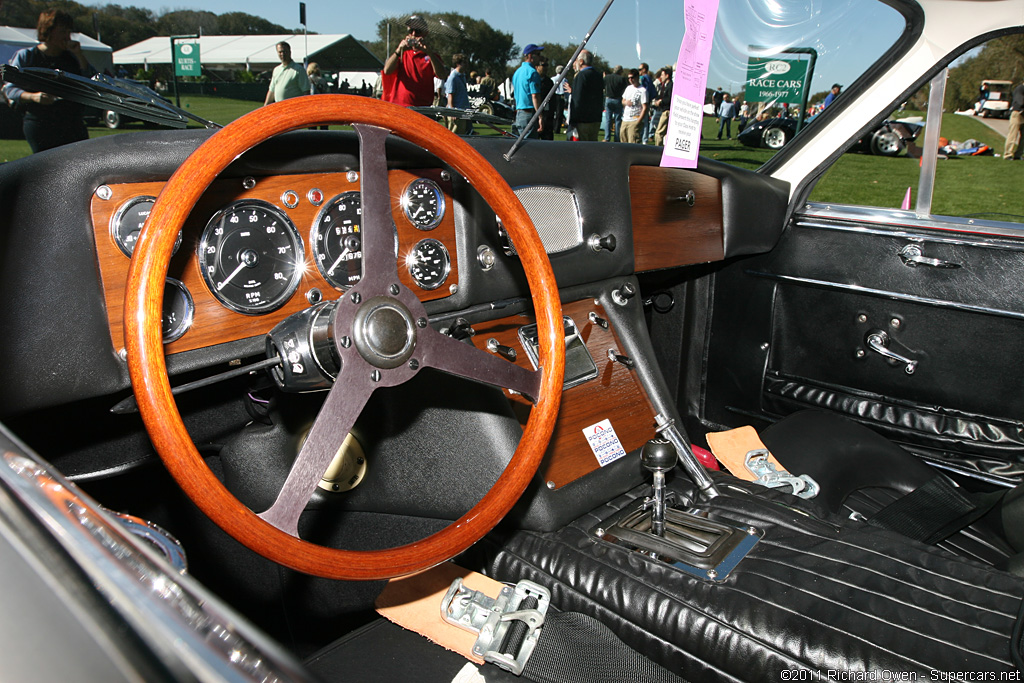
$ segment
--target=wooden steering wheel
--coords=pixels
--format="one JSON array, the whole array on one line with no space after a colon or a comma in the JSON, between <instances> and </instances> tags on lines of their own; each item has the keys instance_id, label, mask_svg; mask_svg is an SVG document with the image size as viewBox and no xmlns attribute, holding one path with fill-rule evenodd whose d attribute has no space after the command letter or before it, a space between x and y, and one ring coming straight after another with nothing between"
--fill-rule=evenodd
<instances>
[{"instance_id":1,"label":"wooden steering wheel","mask_svg":"<svg viewBox=\"0 0 1024 683\"><path fill-rule=\"evenodd\" d=\"M334 579L365 580L389 578L421 571L457 555L492 529L517 501L536 472L550 438L559 408L564 369L564 336L557 285L546 253L526 211L498 172L465 141L428 119L402 107L362 97L323 95L295 98L258 109L223 128L201 145L174 173L159 196L134 251L129 274L124 315L130 376L143 420L160 457L183 490L208 517L238 541L268 559L306 573ZM352 123L360 140L363 278L340 297L330 328L342 368L273 506L259 515L238 501L209 470L187 432L170 391L160 327L164 282L177 233L205 189L239 155L271 137L292 130L340 122ZM521 392L536 401L517 449L499 479L475 506L445 529L408 545L373 551L352 551L326 547L299 539L298 520L318 483L375 388L398 385L412 378L425 366ZM391 132L426 149L466 178L489 204L511 234L528 279L538 325L541 370L532 372L432 330L418 296L398 281L384 141Z\"/></svg>"}]
</instances>

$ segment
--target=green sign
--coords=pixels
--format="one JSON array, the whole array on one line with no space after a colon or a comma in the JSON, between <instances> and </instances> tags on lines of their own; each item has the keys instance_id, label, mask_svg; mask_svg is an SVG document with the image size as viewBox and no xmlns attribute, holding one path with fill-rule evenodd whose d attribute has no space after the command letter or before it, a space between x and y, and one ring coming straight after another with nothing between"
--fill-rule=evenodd
<instances>
[{"instance_id":1,"label":"green sign","mask_svg":"<svg viewBox=\"0 0 1024 683\"><path fill-rule=\"evenodd\" d=\"M807 61L770 58L749 58L748 63L747 80L745 90L745 100L751 102L767 102L801 105L803 93L806 82Z\"/></svg>"},{"instance_id":2,"label":"green sign","mask_svg":"<svg viewBox=\"0 0 1024 683\"><path fill-rule=\"evenodd\" d=\"M174 43L174 54L175 76L201 76L200 49L199 43Z\"/></svg>"}]
</instances>

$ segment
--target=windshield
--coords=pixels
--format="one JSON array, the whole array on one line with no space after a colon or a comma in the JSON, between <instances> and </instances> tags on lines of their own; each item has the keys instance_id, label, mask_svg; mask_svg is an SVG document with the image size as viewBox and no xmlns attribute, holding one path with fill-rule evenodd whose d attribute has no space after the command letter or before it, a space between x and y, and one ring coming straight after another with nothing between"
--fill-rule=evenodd
<instances>
[{"instance_id":1,"label":"windshield","mask_svg":"<svg viewBox=\"0 0 1024 683\"><path fill-rule=\"evenodd\" d=\"M444 90L454 55L465 56L462 77L468 84L469 103L453 105L499 118L484 125L460 127L459 132L490 135L512 126L516 111L511 78L529 45L542 47L547 77L556 78L586 37L595 69L627 82L630 68L640 68L639 83L649 91L642 141L652 145L663 105L658 102L662 67L675 67L686 25L686 4L680 0L615 0L590 35L603 4L576 0L540 0L511 7L505 0L452 0L427 12L412 0L353 8L330 4L296 18L294 7L261 1L216 0L170 11L161 0L142 0L127 7L107 5L90 8L96 19L92 27L78 27L83 51L98 73L136 80L191 114L223 124L266 102L275 68L281 64L277 44L288 42L292 59L309 73L309 92L382 96L381 73L389 56L400 50L410 16L417 13L427 24L430 46L443 64L429 106L452 107ZM837 99L895 43L906 28L902 15L887 4L874 0L721 0L716 11L709 59L698 68L706 73L700 154L751 168L759 167L791 141L814 115ZM550 107L559 109L553 139L572 139L579 132L568 124L568 96L557 98ZM618 112L603 112L598 139L620 139ZM33 27L36 19L31 10L17 5L5 9L7 23ZM123 110L119 126L144 118ZM706 21L688 28L704 32L711 23ZM731 102L723 125L722 101ZM570 87L576 69L565 70ZM713 4L694 0L693 6L708 8ZM443 121L445 112L432 113ZM101 110L104 103L89 102Z\"/></svg>"}]
</instances>

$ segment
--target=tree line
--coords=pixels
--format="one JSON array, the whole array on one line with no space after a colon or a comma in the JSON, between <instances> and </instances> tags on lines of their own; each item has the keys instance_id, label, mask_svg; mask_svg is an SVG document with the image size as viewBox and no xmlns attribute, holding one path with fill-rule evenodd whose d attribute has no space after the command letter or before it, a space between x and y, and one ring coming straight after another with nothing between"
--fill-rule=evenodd
<instances>
[{"instance_id":1,"label":"tree line","mask_svg":"<svg viewBox=\"0 0 1024 683\"><path fill-rule=\"evenodd\" d=\"M250 14L235 12L221 14L200 10L175 10L158 14L143 8L113 4L87 6L71 0L4 0L0 5L0 25L35 28L40 12L49 9L63 9L73 17L77 31L105 43L116 51L155 36L196 34L209 35L269 35L301 32L301 28L287 28ZM431 26L431 45L447 62L452 54L461 53L467 56L469 67L482 75L485 69L491 68L496 79L510 76L515 67L510 62L519 62L521 47L516 44L511 33L497 30L484 21L453 12L418 12ZM359 41L382 62L406 32L403 16L378 21L376 41ZM575 50L575 45L545 44L545 53L553 65L565 64ZM595 54L595 67L608 72L609 66L605 60Z\"/></svg>"},{"instance_id":2,"label":"tree line","mask_svg":"<svg viewBox=\"0 0 1024 683\"><path fill-rule=\"evenodd\" d=\"M202 10L175 10L158 15L148 9L112 4L96 6L86 6L72 0L5 0L0 11L0 25L35 28L40 12L50 9L67 11L73 18L78 32L101 41L116 51L152 37L188 34L218 35L273 34L290 33L298 29L289 29L255 16L240 12L232 12L219 15Z\"/></svg>"}]
</instances>

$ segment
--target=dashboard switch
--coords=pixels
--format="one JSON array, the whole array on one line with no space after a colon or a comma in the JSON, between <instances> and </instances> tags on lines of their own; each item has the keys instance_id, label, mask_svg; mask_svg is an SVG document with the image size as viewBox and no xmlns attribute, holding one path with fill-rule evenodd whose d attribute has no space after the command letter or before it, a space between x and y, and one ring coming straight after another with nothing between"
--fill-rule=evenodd
<instances>
[{"instance_id":1,"label":"dashboard switch","mask_svg":"<svg viewBox=\"0 0 1024 683\"><path fill-rule=\"evenodd\" d=\"M515 361L517 357L517 353L514 348L500 344L498 340L492 337L487 342L487 349L492 352L505 358L510 361Z\"/></svg>"},{"instance_id":2,"label":"dashboard switch","mask_svg":"<svg viewBox=\"0 0 1024 683\"><path fill-rule=\"evenodd\" d=\"M609 234L603 237L597 234L592 234L588 239L588 244L593 251L598 252L605 250L611 252L615 250L617 245L616 239L613 234Z\"/></svg>"}]
</instances>

